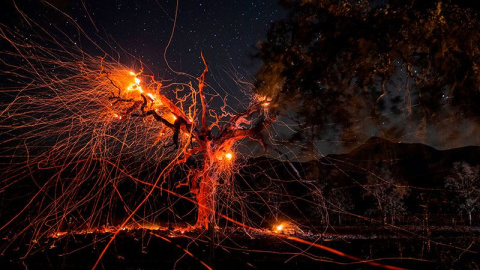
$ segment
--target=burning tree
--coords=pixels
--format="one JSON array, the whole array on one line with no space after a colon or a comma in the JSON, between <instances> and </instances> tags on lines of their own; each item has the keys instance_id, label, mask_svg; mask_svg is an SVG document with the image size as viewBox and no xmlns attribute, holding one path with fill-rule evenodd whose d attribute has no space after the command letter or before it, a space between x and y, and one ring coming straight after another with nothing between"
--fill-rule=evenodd
<instances>
[{"instance_id":1,"label":"burning tree","mask_svg":"<svg viewBox=\"0 0 480 270\"><path fill-rule=\"evenodd\" d=\"M208 106L205 93L205 77L208 71L208 66L202 55L205 66L203 73L198 77L198 88L188 85L190 92L187 96L200 101L200 109L195 103L191 103L187 113L182 102L178 106L161 92L162 83L156 80L151 76L140 73L129 72L126 76L126 81L122 81L121 74L112 79L108 71L102 70L100 77L107 79L115 90L109 98L112 103L112 109L119 120L133 117L152 118L164 129L170 130L172 143L175 149L182 147L176 164L185 163L190 156L201 155L203 162L201 169L192 173L187 182L198 203L198 210L197 227L205 228L214 223L215 218L216 200L217 189L221 179L225 182L229 181L235 155L232 151L233 144L246 137L264 144L262 133L275 119L274 115L268 113L269 102L265 97L259 98L245 111L235 114L223 113L219 114ZM150 78L151 84L145 88L142 84L139 77ZM179 138L181 133L185 136L184 141ZM226 117L227 121L221 121Z\"/></svg>"},{"instance_id":2,"label":"burning tree","mask_svg":"<svg viewBox=\"0 0 480 270\"><path fill-rule=\"evenodd\" d=\"M231 190L236 158L235 147L241 139L250 139L264 145L263 131L276 120L268 98L249 93L250 103L238 112L228 107L226 95L220 94L213 89L208 93L205 79L208 72L208 66L202 54L205 69L198 78L186 75L195 82L166 83L155 78L142 63L137 71L124 65L110 53L104 51L101 57L88 53L72 43L65 36L55 37L42 28L46 35L25 41L23 32L0 28L0 37L7 50L2 51L3 95L0 118L3 140L1 144L3 163L11 165L2 169L2 187L29 185L35 187L31 198L18 213L11 214L3 229L25 214L31 221L25 230L34 229L36 238L62 229L73 217L82 220L81 226L93 227L105 225L101 212L114 206L120 200L128 216L120 226L124 227L157 191L176 194L164 186L168 177L181 168L187 176L177 183L175 187L187 187L197 206L197 220L194 227L201 228L214 227L219 191L226 196L234 196ZM143 198L126 199L120 187L126 178L145 191ZM45 175L36 180L34 175L44 170ZM187 163L193 159L197 161L195 166Z\"/></svg>"}]
</instances>

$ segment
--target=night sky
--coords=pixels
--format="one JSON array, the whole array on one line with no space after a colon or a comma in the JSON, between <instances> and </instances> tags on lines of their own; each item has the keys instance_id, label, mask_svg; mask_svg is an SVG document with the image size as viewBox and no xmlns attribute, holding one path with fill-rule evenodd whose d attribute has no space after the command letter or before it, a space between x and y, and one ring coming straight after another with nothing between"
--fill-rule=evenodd
<instances>
[{"instance_id":1,"label":"night sky","mask_svg":"<svg viewBox=\"0 0 480 270\"><path fill-rule=\"evenodd\" d=\"M204 67L200 57L202 51L209 65L210 71L207 77L210 94L214 91L234 97L227 103L235 110L240 110L249 102L242 92L246 86L242 82L252 83L262 61L254 57L261 41L266 40L266 35L271 23L287 17L287 11L278 5L277 0L254 0L250 1L234 0L178 0L148 0L138 1L116 0L103 1L85 0L81 1L67 0L50 0L46 2L31 0L17 1L18 7L26 16L49 32L56 33L64 30L81 50L100 57L105 53L96 48L78 30L80 29L104 50L118 58L121 63L135 70L139 70L140 61L146 65L148 73L153 73L156 77L170 82L191 81L201 74ZM453 139L443 140L441 134L433 133L426 140L419 140L415 132L416 126L398 141L407 142L420 142L444 149L474 144L478 144L478 137L469 135L475 132L476 127L469 122L460 127L461 132ZM28 26L13 6L13 0L2 0L0 4L0 22L6 24L8 28L17 28L24 33L38 34L39 26ZM337 137L319 141L322 154L338 151L343 141ZM362 128L366 135L353 144L361 143L371 136L379 136L378 131ZM169 69L167 62L173 70L189 74L193 77L179 76ZM178 3L177 19L170 45L168 45L171 37ZM404 125L401 119L393 122L397 125ZM452 118L451 122L458 124L457 118Z\"/></svg>"},{"instance_id":2,"label":"night sky","mask_svg":"<svg viewBox=\"0 0 480 270\"><path fill-rule=\"evenodd\" d=\"M255 0L251 1L235 0L204 1L200 0L179 0L178 5L178 13L176 26L172 41L167 52L167 60L174 70L198 76L203 69L200 52L204 54L211 68L209 83L231 94L235 94L237 86L235 80L251 79L260 66L260 62L252 57L255 53L257 44L266 38L266 34L271 23L286 16L287 12L278 5L276 0ZM103 48L111 45L111 51L116 51L124 55L130 54L139 59L150 68L153 73L161 78L174 79L174 75L168 68L164 59L164 52L172 32L177 1L173 0L155 0L133 1L118 0L110 1L85 1L51 0L51 4L69 16L96 42ZM78 37L76 29L71 26L73 22L48 5L39 5L32 1L24 1L17 4L29 17L47 27L64 29L83 46L89 46ZM2 1L2 21L7 24L24 27L24 23L19 24L18 15L10 1ZM140 65L128 58L123 64L133 67Z\"/></svg>"}]
</instances>

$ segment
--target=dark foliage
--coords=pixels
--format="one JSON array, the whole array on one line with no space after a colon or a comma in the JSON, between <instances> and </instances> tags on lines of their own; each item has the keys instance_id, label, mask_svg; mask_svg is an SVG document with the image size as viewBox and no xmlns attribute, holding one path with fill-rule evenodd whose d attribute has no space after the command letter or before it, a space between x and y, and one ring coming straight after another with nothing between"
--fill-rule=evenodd
<instances>
[{"instance_id":1,"label":"dark foliage","mask_svg":"<svg viewBox=\"0 0 480 270\"><path fill-rule=\"evenodd\" d=\"M311 128L316 135L324 135L335 127L343 141L356 140L359 130L374 129L375 133L390 138L400 138L406 131L406 123L410 123L416 129L425 129L445 118L468 119L476 123L480 122L480 49L480 34L479 5L470 1L409 0L405 1L387 0L382 1L364 0L358 1L324 0L315 1L303 0L285 0L280 3L291 11L288 19L273 23L266 41L262 43L257 56L265 63L257 75L257 90L277 101L278 108L293 107L305 122L303 128ZM297 134L296 139L303 137Z\"/></svg>"}]
</instances>

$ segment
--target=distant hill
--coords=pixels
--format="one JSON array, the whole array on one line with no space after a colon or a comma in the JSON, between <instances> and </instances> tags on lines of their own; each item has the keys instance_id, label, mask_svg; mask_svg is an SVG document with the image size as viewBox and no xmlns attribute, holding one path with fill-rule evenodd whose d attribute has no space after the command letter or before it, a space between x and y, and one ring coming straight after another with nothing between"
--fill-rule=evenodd
<instances>
[{"instance_id":1,"label":"distant hill","mask_svg":"<svg viewBox=\"0 0 480 270\"><path fill-rule=\"evenodd\" d=\"M264 175L277 179L286 181L300 178L312 181L330 177L336 173L335 181L345 181L340 178L349 178L356 176L358 181L363 182L362 178L380 168L387 168L391 170L394 177L401 179L410 185L422 187L443 187L443 179L451 170L455 162L465 162L475 166L480 164L480 146L471 146L446 150L439 150L420 143L395 143L379 137L372 137L363 144L348 153L327 155L319 160L301 163L297 162L280 161L263 157L254 158L247 161L243 170L253 177L260 177Z\"/></svg>"},{"instance_id":2,"label":"distant hill","mask_svg":"<svg viewBox=\"0 0 480 270\"><path fill-rule=\"evenodd\" d=\"M368 194L367 187L372 184L366 179L378 177L381 184L384 179L382 173L388 171L388 180L393 182L391 187L378 184L378 189L386 189L395 186L405 187L405 194L401 199L403 206L410 215L422 215L422 207L426 206L432 214L440 215L449 214L458 214L455 204L451 203L455 194L445 188L445 178L451 171L455 162L466 162L473 166L480 165L480 147L472 146L446 150L438 150L426 145L417 143L395 143L382 138L372 137L363 144L349 152L344 154L329 155L315 161L300 163L274 160L263 157L248 160L245 167L241 170L242 179L252 183L248 189L255 195L250 202L256 203L255 197L262 197L258 204L259 208L269 212L263 204L279 205L282 213L299 217L307 217L317 210L315 204L321 205L323 200L340 200L344 204L350 204L353 212L362 215L378 206L374 198ZM314 195L321 191L321 196ZM274 197L272 193L281 195Z\"/></svg>"},{"instance_id":3,"label":"distant hill","mask_svg":"<svg viewBox=\"0 0 480 270\"><path fill-rule=\"evenodd\" d=\"M417 143L395 143L385 139L377 137L372 137L363 144L346 154L334 155L326 156L321 162L324 164L332 163L330 166L322 166L327 170L343 170L347 172L358 174L363 174L371 172L381 167L387 167L392 171L393 176L408 182L409 185L423 187L443 187L443 179L451 170L454 162L466 162L472 165L476 165L480 164L480 147L476 146L471 146L446 150L438 150L426 145Z\"/></svg>"}]
</instances>

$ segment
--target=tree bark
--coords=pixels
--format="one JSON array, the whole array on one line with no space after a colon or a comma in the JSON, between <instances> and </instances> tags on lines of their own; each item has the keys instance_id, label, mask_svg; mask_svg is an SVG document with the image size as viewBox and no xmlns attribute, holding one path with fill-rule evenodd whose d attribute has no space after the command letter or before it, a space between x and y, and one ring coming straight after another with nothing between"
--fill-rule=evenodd
<instances>
[{"instance_id":1,"label":"tree bark","mask_svg":"<svg viewBox=\"0 0 480 270\"><path fill-rule=\"evenodd\" d=\"M196 226L198 228L208 229L210 223L215 225L215 210L216 206L215 203L216 188L217 182L215 178L211 176L209 172L206 172L205 176L201 179L200 183L200 187L199 191L197 195L198 211Z\"/></svg>"}]
</instances>

